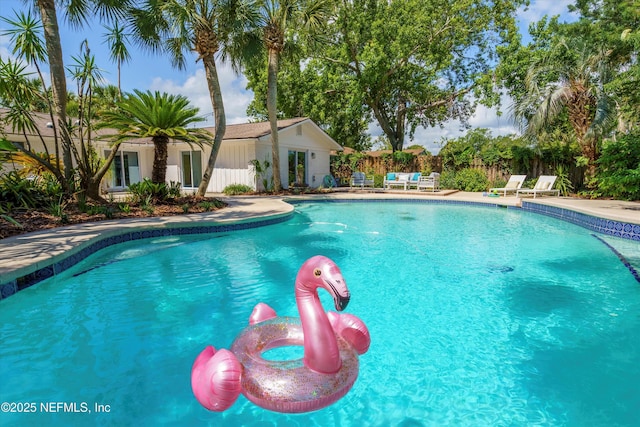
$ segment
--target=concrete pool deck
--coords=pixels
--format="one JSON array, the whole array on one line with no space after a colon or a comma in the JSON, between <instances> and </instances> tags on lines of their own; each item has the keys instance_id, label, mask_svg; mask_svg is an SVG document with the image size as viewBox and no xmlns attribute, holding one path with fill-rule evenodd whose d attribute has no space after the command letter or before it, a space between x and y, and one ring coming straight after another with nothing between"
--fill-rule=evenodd
<instances>
[{"instance_id":1,"label":"concrete pool deck","mask_svg":"<svg viewBox=\"0 0 640 427\"><path fill-rule=\"evenodd\" d=\"M561 197L519 198L512 196L494 198L484 196L480 193L457 192L421 193L413 191L388 191L362 190L358 191L337 191L329 193L286 197L265 197L251 196L229 197L215 195L229 204L227 208L209 213L167 217L155 217L106 221L73 225L16 236L0 240L0 299L10 295L23 288L18 282L22 278L36 273L75 254L81 259L88 255L79 252L95 242L110 238L114 239L123 234L140 234L122 241L145 237L144 233L150 230L184 229L188 235L188 228L227 225L237 227L254 223L263 223L267 220L281 221L293 213L293 206L283 200L333 200L337 201L382 199L387 200L428 200L446 202L480 203L517 208L524 205L526 209L562 218L567 214L559 215L554 213L571 211L571 218L565 218L571 222L583 224L585 217L591 222L600 219L618 223L640 225L640 203L610 200L591 200ZM56 274L55 268L50 268L52 272L39 280ZM579 220L574 220L573 213L583 214ZM95 248L87 253L95 252Z\"/></svg>"}]
</instances>

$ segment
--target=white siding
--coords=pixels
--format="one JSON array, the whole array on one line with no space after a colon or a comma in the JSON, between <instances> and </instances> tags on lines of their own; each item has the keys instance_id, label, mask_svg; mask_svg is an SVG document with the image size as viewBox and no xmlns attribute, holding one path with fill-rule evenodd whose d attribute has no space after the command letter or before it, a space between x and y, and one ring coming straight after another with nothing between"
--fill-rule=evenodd
<instances>
[{"instance_id":1,"label":"white siding","mask_svg":"<svg viewBox=\"0 0 640 427\"><path fill-rule=\"evenodd\" d=\"M253 159L254 148L249 146L248 142L240 141L231 141L223 143L218 153L217 159L207 191L221 193L227 185L238 184L247 185L255 189L255 181L248 162ZM209 150L207 150L207 158L208 160Z\"/></svg>"}]
</instances>

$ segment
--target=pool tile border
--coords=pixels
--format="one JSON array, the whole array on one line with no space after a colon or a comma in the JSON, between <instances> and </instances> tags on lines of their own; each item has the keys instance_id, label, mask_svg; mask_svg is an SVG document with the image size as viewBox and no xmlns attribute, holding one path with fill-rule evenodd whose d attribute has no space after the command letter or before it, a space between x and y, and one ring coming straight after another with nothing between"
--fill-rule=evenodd
<instances>
[{"instance_id":1,"label":"pool tile border","mask_svg":"<svg viewBox=\"0 0 640 427\"><path fill-rule=\"evenodd\" d=\"M126 231L87 242L84 247L73 254L37 270L8 282L0 285L0 301L22 290L32 286L44 280L61 273L96 252L107 247L117 244L142 239L181 235L220 233L257 228L286 221L294 214L289 213L284 215L257 220L227 224L211 224L196 226L181 226L177 223L175 227L157 228L151 228L143 230Z\"/></svg>"},{"instance_id":2,"label":"pool tile border","mask_svg":"<svg viewBox=\"0 0 640 427\"><path fill-rule=\"evenodd\" d=\"M147 229L139 231L127 231L92 242L77 252L65 258L4 284L0 284L0 300L8 297L41 281L61 273L97 251L112 245L140 239L179 235L202 234L226 232L255 228L283 222L289 219L293 214L291 214L254 221L229 224L219 224L198 226L158 228ZM286 202L293 205L308 202L347 203L368 203L373 202L394 203L398 202L480 206L491 208L521 209L526 211L549 216L569 222L599 233L636 241L640 241L640 225L602 218L563 208L524 201L521 207L484 202L453 200L395 199L332 199L328 198L316 199L302 199L285 199Z\"/></svg>"},{"instance_id":3,"label":"pool tile border","mask_svg":"<svg viewBox=\"0 0 640 427\"><path fill-rule=\"evenodd\" d=\"M602 218L564 208L553 206L523 201L522 206L523 210L545 215L566 221L596 232L635 241L640 241L640 224L636 224Z\"/></svg>"}]
</instances>

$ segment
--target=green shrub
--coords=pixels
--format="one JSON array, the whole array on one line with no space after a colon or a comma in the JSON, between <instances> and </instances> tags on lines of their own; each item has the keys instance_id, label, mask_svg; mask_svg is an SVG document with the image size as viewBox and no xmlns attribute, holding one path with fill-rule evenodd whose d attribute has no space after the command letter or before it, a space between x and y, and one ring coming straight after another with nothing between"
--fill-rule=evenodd
<instances>
[{"instance_id":1,"label":"green shrub","mask_svg":"<svg viewBox=\"0 0 640 427\"><path fill-rule=\"evenodd\" d=\"M68 223L68 215L64 211L67 205L67 203L63 200L62 195L58 201L52 201L48 208L48 212L52 215L58 217L61 223Z\"/></svg>"},{"instance_id":2,"label":"green shrub","mask_svg":"<svg viewBox=\"0 0 640 427\"><path fill-rule=\"evenodd\" d=\"M161 202L166 200L169 198L170 190L166 183L153 183L149 178L145 178L143 181L129 185L129 191L131 195L133 203L142 204L151 204Z\"/></svg>"},{"instance_id":3,"label":"green shrub","mask_svg":"<svg viewBox=\"0 0 640 427\"><path fill-rule=\"evenodd\" d=\"M168 196L168 197L173 198L177 198L181 196L181 184L180 182L170 181L170 183L167 190Z\"/></svg>"},{"instance_id":4,"label":"green shrub","mask_svg":"<svg viewBox=\"0 0 640 427\"><path fill-rule=\"evenodd\" d=\"M47 209L62 198L63 193L60 185L51 174L46 174L32 178L28 178L22 177L17 171L12 171L0 177L0 203L6 206L9 203L16 208L25 209L36 209L43 208Z\"/></svg>"},{"instance_id":5,"label":"green shrub","mask_svg":"<svg viewBox=\"0 0 640 427\"><path fill-rule=\"evenodd\" d=\"M236 195L249 194L254 192L253 188L247 185L241 184L232 184L230 185L229 185L223 189L223 193L226 195Z\"/></svg>"},{"instance_id":6,"label":"green shrub","mask_svg":"<svg viewBox=\"0 0 640 427\"><path fill-rule=\"evenodd\" d=\"M443 171L440 176L440 187L443 189L455 189L456 184L455 183L455 177L456 173L451 171Z\"/></svg>"},{"instance_id":7,"label":"green shrub","mask_svg":"<svg viewBox=\"0 0 640 427\"><path fill-rule=\"evenodd\" d=\"M557 177L554 187L559 190L561 195L568 196L571 191L573 191L573 186L570 179L569 179L567 170L563 165L558 165L556 168L554 173Z\"/></svg>"},{"instance_id":8,"label":"green shrub","mask_svg":"<svg viewBox=\"0 0 640 427\"><path fill-rule=\"evenodd\" d=\"M110 206L95 205L87 206L87 209L84 211L89 215L104 215L106 219L112 219L114 215L114 209ZM130 210L126 211L122 210L122 208L119 204L119 209L123 212L129 212Z\"/></svg>"},{"instance_id":9,"label":"green shrub","mask_svg":"<svg viewBox=\"0 0 640 427\"><path fill-rule=\"evenodd\" d=\"M605 196L623 200L640 200L640 131L623 136L616 141L608 141L603 147L602 153L598 161L598 170L595 179L597 185L597 189Z\"/></svg>"},{"instance_id":10,"label":"green shrub","mask_svg":"<svg viewBox=\"0 0 640 427\"><path fill-rule=\"evenodd\" d=\"M441 174L441 188L451 188L463 191L474 192L486 191L490 186L489 181L484 171L478 169L464 168L457 172L449 172Z\"/></svg>"},{"instance_id":11,"label":"green shrub","mask_svg":"<svg viewBox=\"0 0 640 427\"><path fill-rule=\"evenodd\" d=\"M215 203L208 201L203 201L199 203L199 206L207 212L215 208Z\"/></svg>"}]
</instances>

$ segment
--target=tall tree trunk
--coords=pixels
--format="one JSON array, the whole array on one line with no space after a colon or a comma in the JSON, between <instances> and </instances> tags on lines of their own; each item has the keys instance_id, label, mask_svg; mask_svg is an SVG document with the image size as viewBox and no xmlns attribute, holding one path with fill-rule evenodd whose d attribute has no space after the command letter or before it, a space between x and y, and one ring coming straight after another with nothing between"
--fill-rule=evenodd
<instances>
[{"instance_id":1,"label":"tall tree trunk","mask_svg":"<svg viewBox=\"0 0 640 427\"><path fill-rule=\"evenodd\" d=\"M387 137L392 148L392 151L395 152L398 148L398 146L402 147L403 141L403 134L399 141L398 138L398 129L393 127L390 121L384 112L384 108L379 105L376 100L375 100L370 97L366 97L365 101L372 110L382 130Z\"/></svg>"},{"instance_id":2,"label":"tall tree trunk","mask_svg":"<svg viewBox=\"0 0 640 427\"><path fill-rule=\"evenodd\" d=\"M588 160L586 174L588 178L594 178L596 170L596 162L598 157L597 140L596 136L588 136L587 133L594 120L597 103L596 99L585 89L576 93L573 97L572 102L568 104L569 120L575 134L583 156Z\"/></svg>"},{"instance_id":3,"label":"tall tree trunk","mask_svg":"<svg viewBox=\"0 0 640 427\"><path fill-rule=\"evenodd\" d=\"M274 49L269 49L268 60L268 83L267 104L268 116L271 130L272 148L272 167L273 173L274 191L278 192L282 190L282 186L280 174L279 142L278 138L277 115L277 85L278 59L279 53Z\"/></svg>"},{"instance_id":4,"label":"tall tree trunk","mask_svg":"<svg viewBox=\"0 0 640 427\"><path fill-rule=\"evenodd\" d=\"M73 167L71 147L72 142L66 124L66 111L67 97L66 80L56 12L54 0L38 0L37 5L39 9L43 26L44 33L51 76L51 82L55 112L57 119L57 130L61 136L62 140L62 147L65 181L63 184L65 190L69 195L73 174Z\"/></svg>"},{"instance_id":5,"label":"tall tree trunk","mask_svg":"<svg viewBox=\"0 0 640 427\"><path fill-rule=\"evenodd\" d=\"M201 181L197 192L197 196L201 197L205 196L206 191L208 187L223 138L226 131L226 121L222 95L217 72L214 56L206 55L203 59L206 77L214 114L215 128L214 140L211 148L211 152Z\"/></svg>"},{"instance_id":6,"label":"tall tree trunk","mask_svg":"<svg viewBox=\"0 0 640 427\"><path fill-rule=\"evenodd\" d=\"M152 138L154 146L154 158L152 174L152 183L166 183L166 174L168 151L168 144L169 138L165 136L156 136Z\"/></svg>"},{"instance_id":7,"label":"tall tree trunk","mask_svg":"<svg viewBox=\"0 0 640 427\"><path fill-rule=\"evenodd\" d=\"M101 196L100 191L100 185L103 178L109 170L111 165L119 150L119 143L112 147L111 151L100 168L93 176L89 177L86 187L86 196L91 199L100 202L105 202L105 199Z\"/></svg>"}]
</instances>

